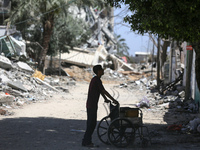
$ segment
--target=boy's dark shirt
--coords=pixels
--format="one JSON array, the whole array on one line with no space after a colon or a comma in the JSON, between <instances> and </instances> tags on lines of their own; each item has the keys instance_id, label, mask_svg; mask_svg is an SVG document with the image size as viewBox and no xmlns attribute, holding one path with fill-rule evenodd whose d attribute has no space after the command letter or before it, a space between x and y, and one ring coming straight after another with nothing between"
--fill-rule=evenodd
<instances>
[{"instance_id":1,"label":"boy's dark shirt","mask_svg":"<svg viewBox=\"0 0 200 150\"><path fill-rule=\"evenodd\" d=\"M99 77L95 76L96 77L93 77L90 83L88 92L88 96L86 106L88 108L97 109L98 107L98 103L101 91L104 90L104 85L103 87L102 82Z\"/></svg>"}]
</instances>

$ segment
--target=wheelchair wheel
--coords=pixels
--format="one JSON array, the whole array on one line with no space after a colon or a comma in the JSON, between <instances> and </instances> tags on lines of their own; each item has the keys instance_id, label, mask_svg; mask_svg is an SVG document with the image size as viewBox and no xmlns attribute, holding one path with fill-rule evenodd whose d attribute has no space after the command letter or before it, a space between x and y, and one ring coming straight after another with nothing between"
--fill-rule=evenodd
<instances>
[{"instance_id":1,"label":"wheelchair wheel","mask_svg":"<svg viewBox=\"0 0 200 150\"><path fill-rule=\"evenodd\" d=\"M107 130L109 126L111 121L109 120L111 120L109 116L107 116L103 118L99 123L97 127L97 133L98 137L102 143L103 142L105 144L109 145L110 144L108 140L107 131Z\"/></svg>"},{"instance_id":2,"label":"wheelchair wheel","mask_svg":"<svg viewBox=\"0 0 200 150\"><path fill-rule=\"evenodd\" d=\"M126 147L131 143L134 141L135 133L135 129L132 123L127 119L114 119L116 120L112 121L108 129L108 139L111 144L117 147Z\"/></svg>"}]
</instances>

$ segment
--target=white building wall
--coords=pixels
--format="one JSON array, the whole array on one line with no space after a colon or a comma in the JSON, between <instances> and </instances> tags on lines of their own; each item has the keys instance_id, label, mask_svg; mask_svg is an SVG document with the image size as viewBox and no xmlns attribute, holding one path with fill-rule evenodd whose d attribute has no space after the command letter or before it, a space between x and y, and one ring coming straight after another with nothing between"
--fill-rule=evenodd
<instances>
[{"instance_id":1,"label":"white building wall","mask_svg":"<svg viewBox=\"0 0 200 150\"><path fill-rule=\"evenodd\" d=\"M184 42L182 45L182 46L184 53L184 59L185 57L184 62L184 66L185 66L183 78L183 86L186 86L186 75L187 61L187 53L186 48L187 42Z\"/></svg>"},{"instance_id":2,"label":"white building wall","mask_svg":"<svg viewBox=\"0 0 200 150\"><path fill-rule=\"evenodd\" d=\"M192 66L191 79L191 96L194 100L195 98L195 93L196 89L195 91L196 85L196 79L195 66L195 60L196 54L194 50L193 52L193 59Z\"/></svg>"}]
</instances>

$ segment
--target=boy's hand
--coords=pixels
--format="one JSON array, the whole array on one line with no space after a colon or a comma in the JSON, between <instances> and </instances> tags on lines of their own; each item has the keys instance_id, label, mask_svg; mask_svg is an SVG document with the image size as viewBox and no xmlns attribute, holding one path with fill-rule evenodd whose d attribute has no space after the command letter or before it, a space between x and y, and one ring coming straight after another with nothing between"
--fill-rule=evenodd
<instances>
[{"instance_id":1,"label":"boy's hand","mask_svg":"<svg viewBox=\"0 0 200 150\"><path fill-rule=\"evenodd\" d=\"M115 104L116 104L120 103L116 100L113 100L114 105Z\"/></svg>"},{"instance_id":2,"label":"boy's hand","mask_svg":"<svg viewBox=\"0 0 200 150\"><path fill-rule=\"evenodd\" d=\"M105 103L109 103L111 101L107 99L104 100Z\"/></svg>"}]
</instances>

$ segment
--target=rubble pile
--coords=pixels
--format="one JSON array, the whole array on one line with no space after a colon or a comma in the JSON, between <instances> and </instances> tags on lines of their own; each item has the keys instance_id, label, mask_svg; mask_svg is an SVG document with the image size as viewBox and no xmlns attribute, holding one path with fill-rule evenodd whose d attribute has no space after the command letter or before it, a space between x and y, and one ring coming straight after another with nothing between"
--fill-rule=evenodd
<instances>
[{"instance_id":1,"label":"rubble pile","mask_svg":"<svg viewBox=\"0 0 200 150\"><path fill-rule=\"evenodd\" d=\"M92 68L84 69L85 68L80 68L76 66L71 66L70 68L66 68L62 69L69 75L69 77L76 81L85 81L90 82L91 79L94 74L93 73ZM106 83L110 81L111 82L125 82L129 80L131 75L126 74L122 73L119 71L115 71L109 68L107 68L104 70L104 74L101 79L105 82L106 82Z\"/></svg>"},{"instance_id":2,"label":"rubble pile","mask_svg":"<svg viewBox=\"0 0 200 150\"><path fill-rule=\"evenodd\" d=\"M134 92L139 91L141 92L137 95L143 95L142 97L138 97L138 102L135 106L142 109L147 112L158 112L164 114L164 116L163 120L167 122L168 126L169 124L168 130L174 130L179 131L182 133L200 133L200 118L198 118L199 106L191 99L186 101L184 100L185 88L178 83L174 85L173 90L166 91L163 95L159 93L157 89L156 88L157 84L156 80L154 80L149 77L150 78L142 78L138 80L134 81L129 81L128 83L120 84L119 88L126 88L131 91Z\"/></svg>"},{"instance_id":3,"label":"rubble pile","mask_svg":"<svg viewBox=\"0 0 200 150\"><path fill-rule=\"evenodd\" d=\"M150 77L151 73L148 69L141 71L124 71L123 69L115 71L109 68L106 68L104 71L104 76L102 76L102 80L110 80L115 81L119 83L132 82L137 82L137 80L139 80L145 77ZM135 70L137 70L136 68Z\"/></svg>"},{"instance_id":4,"label":"rubble pile","mask_svg":"<svg viewBox=\"0 0 200 150\"><path fill-rule=\"evenodd\" d=\"M13 63L10 63L9 61L10 67L6 67L6 71L2 66L0 69L0 114L5 115L12 115L5 109L10 108L14 108L22 106L25 104L27 104L43 100L47 100L49 99L55 94L59 92L68 92L68 86L71 85L75 85L75 83L71 78L65 77L51 76L46 76L42 75L38 73L39 71L35 70L35 74L33 69L25 63L21 62Z\"/></svg>"},{"instance_id":5,"label":"rubble pile","mask_svg":"<svg viewBox=\"0 0 200 150\"><path fill-rule=\"evenodd\" d=\"M65 68L63 69L69 76L70 77L74 79L76 81L87 81L89 82L91 80L92 76L91 70L83 69L76 66L72 66L69 68Z\"/></svg>"},{"instance_id":6,"label":"rubble pile","mask_svg":"<svg viewBox=\"0 0 200 150\"><path fill-rule=\"evenodd\" d=\"M128 80L130 78L128 76L123 74L118 71L115 71L109 68L108 68L104 70L104 75L102 76L102 80L111 81L112 80L113 81L120 82L124 82Z\"/></svg>"}]
</instances>

